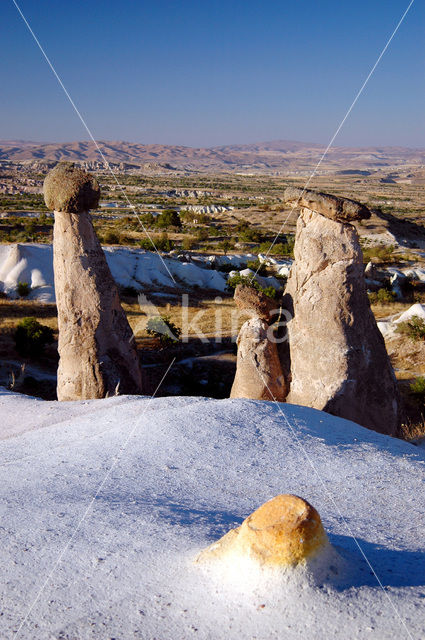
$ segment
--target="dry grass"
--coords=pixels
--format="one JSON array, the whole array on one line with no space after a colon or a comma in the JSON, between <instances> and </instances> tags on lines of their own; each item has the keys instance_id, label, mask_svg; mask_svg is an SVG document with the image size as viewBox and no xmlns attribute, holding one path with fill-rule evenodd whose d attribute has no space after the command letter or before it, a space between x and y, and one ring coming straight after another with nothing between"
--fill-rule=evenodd
<instances>
[{"instance_id":1,"label":"dry grass","mask_svg":"<svg viewBox=\"0 0 425 640\"><path fill-rule=\"evenodd\" d=\"M168 316L180 328L188 327L187 336L196 337L198 331L209 337L217 335L230 336L237 334L241 325L248 316L241 314L236 308L232 297L213 296L209 298L189 295L189 306L182 308L181 299L174 294L173 303L166 303L163 299L147 293L148 297L158 309L159 314ZM44 304L34 301L0 299L0 334L11 334L21 319L30 316L34 318L58 332L56 304ZM136 298L125 297L122 301L122 305L133 330L138 337L148 337L145 328L147 317L138 304Z\"/></svg>"},{"instance_id":2,"label":"dry grass","mask_svg":"<svg viewBox=\"0 0 425 640\"><path fill-rule=\"evenodd\" d=\"M176 300L173 304L163 302L153 295L149 298L156 306L160 315L167 315L173 323L183 331L182 337L197 337L199 333L210 338L216 336L231 336L236 335L247 316L240 313L237 309L232 298L219 296L208 299L198 299L190 297L188 307L182 307L180 300ZM131 327L137 338L148 336L145 329L147 317L136 301L126 301L122 303Z\"/></svg>"},{"instance_id":3,"label":"dry grass","mask_svg":"<svg viewBox=\"0 0 425 640\"><path fill-rule=\"evenodd\" d=\"M425 437L425 417L422 415L420 420L416 421L409 419L406 422L402 423L400 430L402 439L409 441L415 440L421 438Z\"/></svg>"},{"instance_id":4,"label":"dry grass","mask_svg":"<svg viewBox=\"0 0 425 640\"><path fill-rule=\"evenodd\" d=\"M401 313L406 310L410 307L412 303L404 302L391 302L389 303L377 303L371 305L372 310L377 320L379 320Z\"/></svg>"},{"instance_id":5,"label":"dry grass","mask_svg":"<svg viewBox=\"0 0 425 640\"><path fill-rule=\"evenodd\" d=\"M58 328L57 321L57 310L55 304L44 304L37 301L15 300L0 299L0 332L9 331L15 329L20 320L26 317L34 317L43 324L49 326L56 332Z\"/></svg>"}]
</instances>

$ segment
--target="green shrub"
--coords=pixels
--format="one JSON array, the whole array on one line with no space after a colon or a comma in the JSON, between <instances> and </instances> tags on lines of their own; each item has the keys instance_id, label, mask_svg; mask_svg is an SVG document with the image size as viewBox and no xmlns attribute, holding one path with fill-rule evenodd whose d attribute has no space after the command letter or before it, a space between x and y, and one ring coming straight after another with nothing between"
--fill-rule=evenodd
<instances>
[{"instance_id":1,"label":"green shrub","mask_svg":"<svg viewBox=\"0 0 425 640\"><path fill-rule=\"evenodd\" d=\"M394 255L395 245L380 245L376 246L368 247L363 247L363 259L366 264L373 258L376 262L383 263L388 263L394 261Z\"/></svg>"},{"instance_id":2,"label":"green shrub","mask_svg":"<svg viewBox=\"0 0 425 640\"><path fill-rule=\"evenodd\" d=\"M174 247L174 243L170 240L166 232L162 232L161 236L152 238L154 244L157 250L167 252L171 251ZM150 239L148 238L143 238L140 243L141 248L151 251L156 251Z\"/></svg>"},{"instance_id":3,"label":"green shrub","mask_svg":"<svg viewBox=\"0 0 425 640\"><path fill-rule=\"evenodd\" d=\"M252 242L257 243L261 241L261 234L256 230L248 227L241 232L238 238L239 242Z\"/></svg>"},{"instance_id":4,"label":"green shrub","mask_svg":"<svg viewBox=\"0 0 425 640\"><path fill-rule=\"evenodd\" d=\"M53 341L53 331L50 327L43 325L36 320L36 318L30 317L23 319L18 325L14 337L17 352L22 356L37 356L41 354L47 344L51 344Z\"/></svg>"},{"instance_id":5,"label":"green shrub","mask_svg":"<svg viewBox=\"0 0 425 640\"><path fill-rule=\"evenodd\" d=\"M384 304L391 303L396 301L396 293L392 291L385 288L381 288L376 292L372 292L368 294L369 300L371 304L378 304L376 303Z\"/></svg>"},{"instance_id":6,"label":"green shrub","mask_svg":"<svg viewBox=\"0 0 425 640\"><path fill-rule=\"evenodd\" d=\"M104 236L103 239L104 244L112 245L113 244L118 244L120 243L120 239L118 235L115 232L111 231L107 231Z\"/></svg>"},{"instance_id":7,"label":"green shrub","mask_svg":"<svg viewBox=\"0 0 425 640\"><path fill-rule=\"evenodd\" d=\"M219 264L221 263L218 264L213 266L214 269L223 273L230 273L230 272L235 270L235 266L230 263L225 263ZM241 263L238 268L240 269L244 268L248 265L245 265L245 267L243 267Z\"/></svg>"},{"instance_id":8,"label":"green shrub","mask_svg":"<svg viewBox=\"0 0 425 640\"><path fill-rule=\"evenodd\" d=\"M204 228L199 228L196 232L196 237L198 241L204 241L208 240L209 236L209 231L207 228L203 227Z\"/></svg>"},{"instance_id":9,"label":"green shrub","mask_svg":"<svg viewBox=\"0 0 425 640\"><path fill-rule=\"evenodd\" d=\"M413 395L418 396L423 399L425 400L425 377L418 377L415 381L410 384L410 391Z\"/></svg>"},{"instance_id":10,"label":"green shrub","mask_svg":"<svg viewBox=\"0 0 425 640\"><path fill-rule=\"evenodd\" d=\"M247 263L247 267L262 276L266 276L267 274L267 264L263 263L258 259L254 261L250 261Z\"/></svg>"},{"instance_id":11,"label":"green shrub","mask_svg":"<svg viewBox=\"0 0 425 640\"><path fill-rule=\"evenodd\" d=\"M31 287L30 286L27 282L23 282L19 281L16 289L17 293L21 298L23 297L27 297L31 291Z\"/></svg>"},{"instance_id":12,"label":"green shrub","mask_svg":"<svg viewBox=\"0 0 425 640\"><path fill-rule=\"evenodd\" d=\"M260 244L259 249L259 253L265 253L271 255L280 255L287 256L293 258L294 256L293 252L294 248L295 240L293 236L286 236L286 243L276 243L271 247L272 243L268 242L264 242Z\"/></svg>"},{"instance_id":13,"label":"green shrub","mask_svg":"<svg viewBox=\"0 0 425 640\"><path fill-rule=\"evenodd\" d=\"M425 320L417 316L412 316L409 320L400 323L397 328L397 332L401 333L406 335L414 341L425 340Z\"/></svg>"},{"instance_id":14,"label":"green shrub","mask_svg":"<svg viewBox=\"0 0 425 640\"><path fill-rule=\"evenodd\" d=\"M181 222L179 214L175 210L171 209L165 209L162 213L158 215L155 222L156 226L161 228L176 227L181 227Z\"/></svg>"},{"instance_id":15,"label":"green shrub","mask_svg":"<svg viewBox=\"0 0 425 640\"><path fill-rule=\"evenodd\" d=\"M234 248L235 244L234 242L228 239L226 239L219 243L218 242L218 247L222 250L225 255L226 255L228 251Z\"/></svg>"},{"instance_id":16,"label":"green shrub","mask_svg":"<svg viewBox=\"0 0 425 640\"><path fill-rule=\"evenodd\" d=\"M140 214L139 216L142 222L143 226L152 226L155 222L155 217L152 213L148 212L149 213ZM137 224L140 226L140 222L136 217Z\"/></svg>"},{"instance_id":17,"label":"green shrub","mask_svg":"<svg viewBox=\"0 0 425 640\"><path fill-rule=\"evenodd\" d=\"M274 299L277 293L273 286L263 287L260 285L256 279L249 276L245 276L238 274L236 274L228 279L226 287L229 291L234 291L239 284L241 284L252 287L259 291L260 291L269 297Z\"/></svg>"},{"instance_id":18,"label":"green shrub","mask_svg":"<svg viewBox=\"0 0 425 640\"><path fill-rule=\"evenodd\" d=\"M181 329L174 324L170 319L169 316L157 316L149 318L147 325L147 333L159 339L160 343L162 347L170 346L178 343L181 335Z\"/></svg>"},{"instance_id":19,"label":"green shrub","mask_svg":"<svg viewBox=\"0 0 425 640\"><path fill-rule=\"evenodd\" d=\"M182 246L183 250L190 250L194 247L195 243L195 239L192 237L185 237L182 242Z\"/></svg>"}]
</instances>

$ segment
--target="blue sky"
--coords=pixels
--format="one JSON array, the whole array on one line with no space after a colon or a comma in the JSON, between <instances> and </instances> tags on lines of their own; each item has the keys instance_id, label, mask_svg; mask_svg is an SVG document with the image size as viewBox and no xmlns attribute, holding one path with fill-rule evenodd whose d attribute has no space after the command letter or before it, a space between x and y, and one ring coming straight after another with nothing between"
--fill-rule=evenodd
<instances>
[{"instance_id":1,"label":"blue sky","mask_svg":"<svg viewBox=\"0 0 425 640\"><path fill-rule=\"evenodd\" d=\"M320 0L226 0L149 0L17 0L22 10L96 139L205 146L283 139L328 143L409 2L405 0ZM336 146L386 145L425 146L424 108L425 104L425 6L421 0L416 1L335 142ZM0 72L0 138L45 141L83 140L88 137L14 6L12 0L0 0L0 34L2 49Z\"/></svg>"}]
</instances>

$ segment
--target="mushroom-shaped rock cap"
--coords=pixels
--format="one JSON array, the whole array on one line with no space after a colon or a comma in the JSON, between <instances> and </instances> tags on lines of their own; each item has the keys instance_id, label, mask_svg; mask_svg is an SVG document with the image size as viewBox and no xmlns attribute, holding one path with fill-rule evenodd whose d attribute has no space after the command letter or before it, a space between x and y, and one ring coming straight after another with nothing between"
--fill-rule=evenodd
<instances>
[{"instance_id":1,"label":"mushroom-shaped rock cap","mask_svg":"<svg viewBox=\"0 0 425 640\"><path fill-rule=\"evenodd\" d=\"M328 545L328 541L319 515L315 508L305 500L297 496L289 494L279 495L265 503L244 520L240 527L229 532L217 542L206 549L198 556L198 561L210 560L216 558L222 558L231 559L232 555L245 556L257 561L260 565L277 566L293 566L306 561Z\"/></svg>"},{"instance_id":2,"label":"mushroom-shaped rock cap","mask_svg":"<svg viewBox=\"0 0 425 640\"><path fill-rule=\"evenodd\" d=\"M98 206L100 195L100 188L96 178L82 169L77 167L73 163L63 162L57 164L48 174L45 179L43 189L46 206L50 209L56 211L72 213L79 213L86 212Z\"/></svg>"},{"instance_id":3,"label":"mushroom-shaped rock cap","mask_svg":"<svg viewBox=\"0 0 425 640\"><path fill-rule=\"evenodd\" d=\"M330 219L341 222L348 222L370 218L371 213L367 207L356 201L308 189L303 189L296 187L287 187L284 192L284 199L286 203L291 203L295 206L304 207L314 211Z\"/></svg>"},{"instance_id":4,"label":"mushroom-shaped rock cap","mask_svg":"<svg viewBox=\"0 0 425 640\"><path fill-rule=\"evenodd\" d=\"M267 296L262 292L251 286L240 284L235 288L234 299L237 307L242 310L251 311L254 315L259 317L269 324L274 318L272 312L278 313L276 311L280 306L277 301Z\"/></svg>"}]
</instances>

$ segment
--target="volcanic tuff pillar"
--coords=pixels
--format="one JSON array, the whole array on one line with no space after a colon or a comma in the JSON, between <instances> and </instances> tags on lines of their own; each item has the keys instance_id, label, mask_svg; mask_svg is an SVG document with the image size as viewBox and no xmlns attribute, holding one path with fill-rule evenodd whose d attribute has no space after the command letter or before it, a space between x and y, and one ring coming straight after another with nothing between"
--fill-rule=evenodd
<instances>
[{"instance_id":1,"label":"volcanic tuff pillar","mask_svg":"<svg viewBox=\"0 0 425 640\"><path fill-rule=\"evenodd\" d=\"M47 176L44 183L44 195L47 207L55 211L54 240L54 271L59 330L59 357L57 393L59 400L73 400L105 397L114 393L127 394L137 394L142 392L142 381L140 365L132 332L120 303L117 289L91 221L89 209L97 207L100 195L99 185L94 177L69 163L59 163Z\"/></svg>"},{"instance_id":2,"label":"volcanic tuff pillar","mask_svg":"<svg viewBox=\"0 0 425 640\"><path fill-rule=\"evenodd\" d=\"M232 398L244 398L283 401L288 393L287 381L284 376L278 354L277 345L273 338L273 333L269 325L273 319L273 314L279 311L277 303L252 287L238 285L235 291L235 302L238 307L251 313L253 317L245 322L241 327L238 338L237 365L236 373L230 396Z\"/></svg>"},{"instance_id":3,"label":"volcanic tuff pillar","mask_svg":"<svg viewBox=\"0 0 425 640\"><path fill-rule=\"evenodd\" d=\"M285 200L300 205L301 211L297 225L294 262L285 292L284 303L292 308L293 318L288 325L291 379L291 386L287 401L323 410L383 433L394 435L399 425L399 398L395 376L386 351L384 340L378 328L368 300L365 283L362 253L357 232L350 222L370 216L368 209L352 200L289 187L285 192Z\"/></svg>"}]
</instances>

